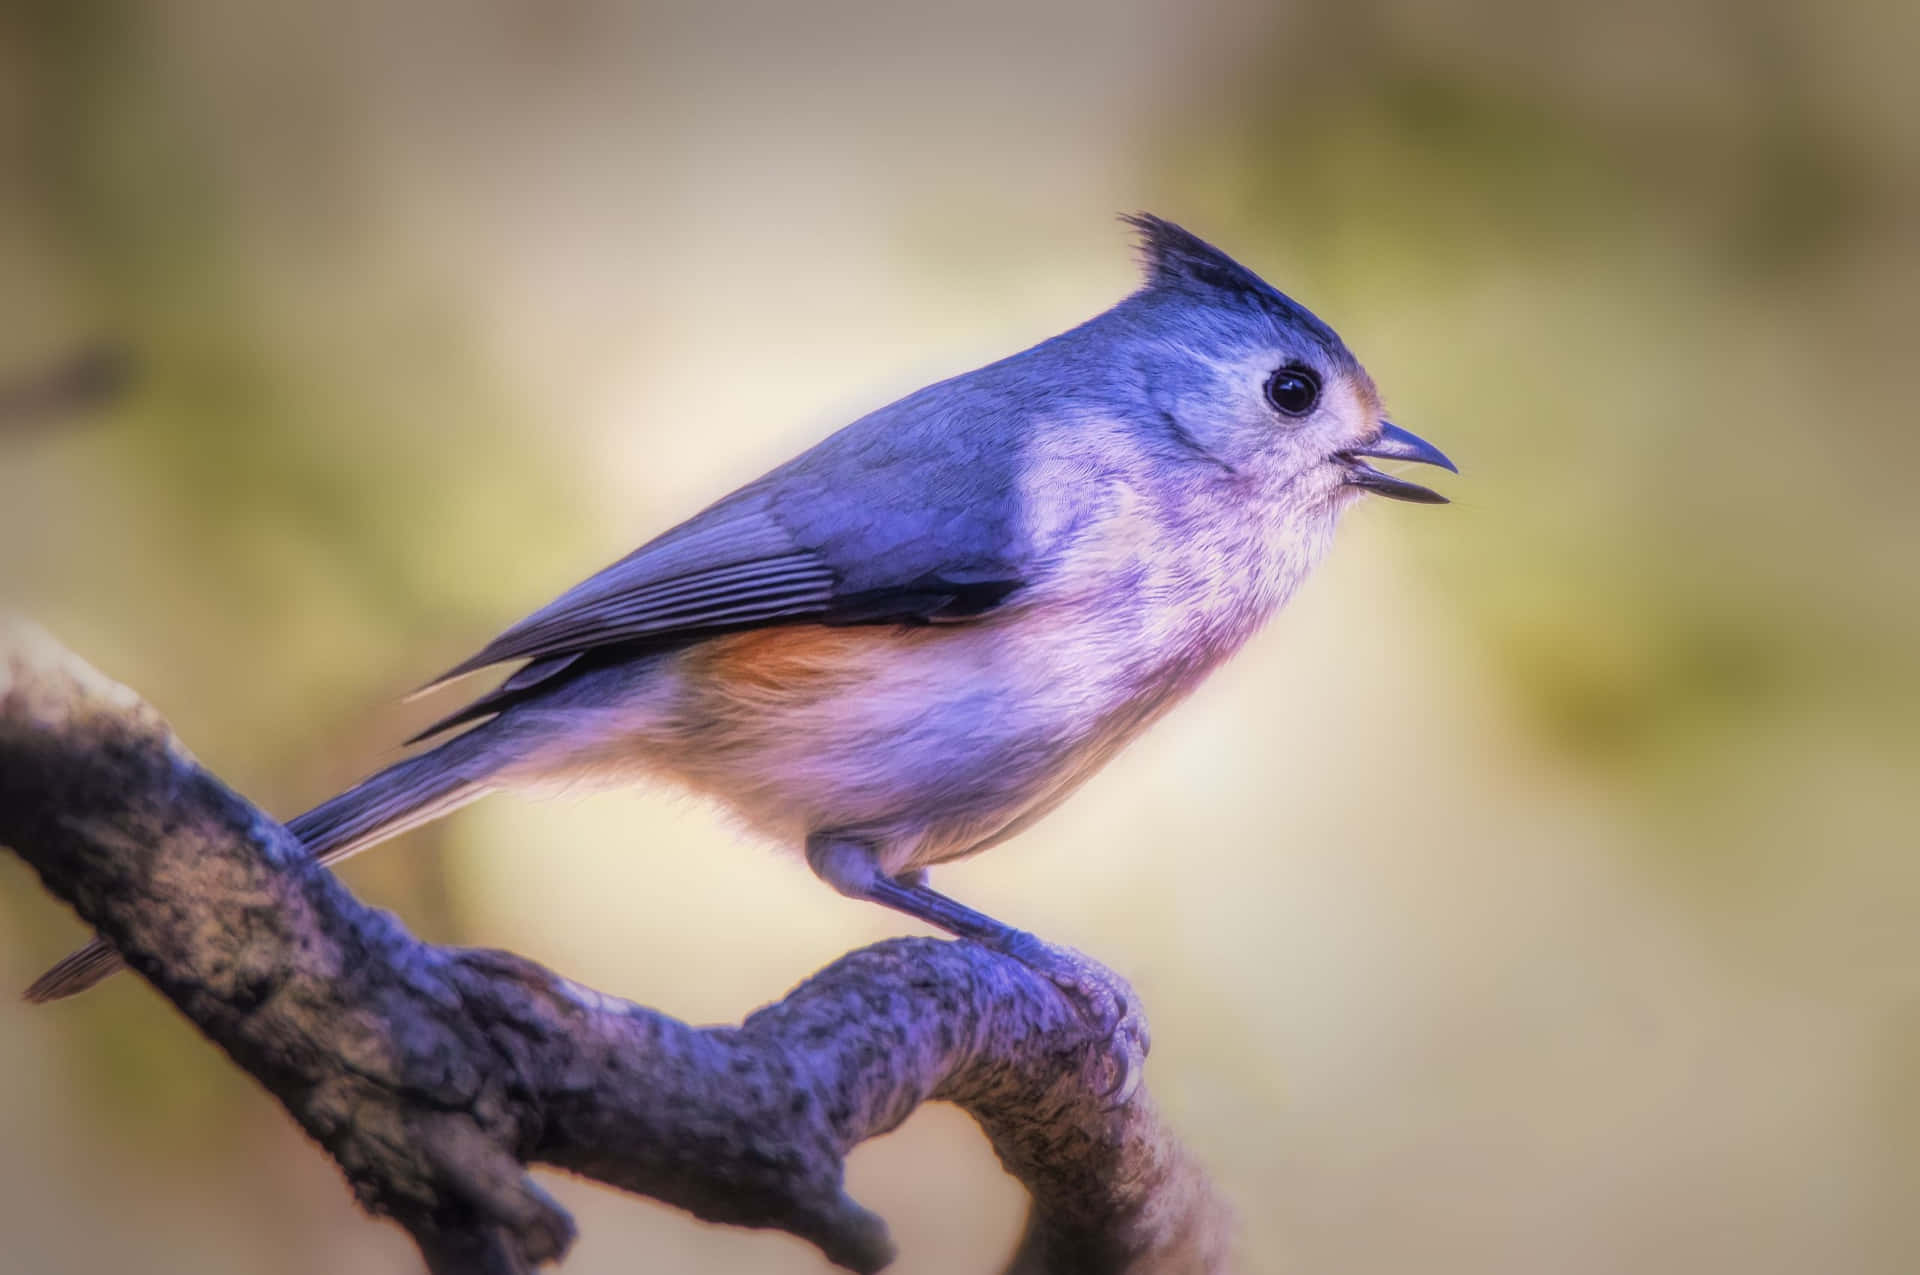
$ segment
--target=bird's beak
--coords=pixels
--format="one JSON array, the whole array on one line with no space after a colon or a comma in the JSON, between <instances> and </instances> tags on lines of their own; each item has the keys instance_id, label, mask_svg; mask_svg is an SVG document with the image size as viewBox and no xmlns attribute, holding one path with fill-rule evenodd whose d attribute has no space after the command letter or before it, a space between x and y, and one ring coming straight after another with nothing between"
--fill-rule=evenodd
<instances>
[{"instance_id":1,"label":"bird's beak","mask_svg":"<svg viewBox=\"0 0 1920 1275\"><path fill-rule=\"evenodd\" d=\"M1362 457L1409 461L1437 466L1458 473L1457 468L1439 449L1410 432L1390 423L1383 423L1380 434L1371 443L1342 450L1337 457L1348 467L1345 483L1396 499L1422 503L1448 503L1447 498L1428 488L1384 473L1365 463Z\"/></svg>"}]
</instances>

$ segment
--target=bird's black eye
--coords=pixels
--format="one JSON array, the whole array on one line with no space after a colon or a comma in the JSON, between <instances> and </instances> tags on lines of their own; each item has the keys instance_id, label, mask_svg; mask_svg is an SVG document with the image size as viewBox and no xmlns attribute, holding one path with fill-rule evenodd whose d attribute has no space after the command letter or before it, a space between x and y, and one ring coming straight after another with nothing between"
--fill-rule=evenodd
<instances>
[{"instance_id":1,"label":"bird's black eye","mask_svg":"<svg viewBox=\"0 0 1920 1275\"><path fill-rule=\"evenodd\" d=\"M1320 393L1319 379L1307 369L1296 367L1282 367L1271 376L1266 385L1266 397L1275 409L1288 416L1303 416L1312 410Z\"/></svg>"}]
</instances>

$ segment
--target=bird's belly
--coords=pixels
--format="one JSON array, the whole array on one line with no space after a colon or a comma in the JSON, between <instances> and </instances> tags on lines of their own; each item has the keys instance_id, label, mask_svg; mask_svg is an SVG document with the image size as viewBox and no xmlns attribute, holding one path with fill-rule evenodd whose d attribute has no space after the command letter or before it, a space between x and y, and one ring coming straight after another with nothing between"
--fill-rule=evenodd
<instances>
[{"instance_id":1,"label":"bird's belly","mask_svg":"<svg viewBox=\"0 0 1920 1275\"><path fill-rule=\"evenodd\" d=\"M1028 616L1024 624L993 622L957 626L833 628L802 626L754 631L709 641L678 656L672 671L674 712L653 753L657 769L722 800L761 833L794 845L813 832L834 832L867 840L880 851L884 868L894 872L958 857L993 841L1063 798L1157 713L1161 694L1097 660L1071 633L1054 633Z\"/></svg>"}]
</instances>

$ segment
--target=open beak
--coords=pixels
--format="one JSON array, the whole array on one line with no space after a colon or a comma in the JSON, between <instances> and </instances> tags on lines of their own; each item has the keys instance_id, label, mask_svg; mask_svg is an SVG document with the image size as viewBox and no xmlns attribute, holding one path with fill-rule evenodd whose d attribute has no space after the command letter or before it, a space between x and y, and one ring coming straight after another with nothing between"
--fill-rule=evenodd
<instances>
[{"instance_id":1,"label":"open beak","mask_svg":"<svg viewBox=\"0 0 1920 1275\"><path fill-rule=\"evenodd\" d=\"M1378 439L1366 445L1344 449L1337 456L1348 467L1345 483L1396 499L1414 502L1438 504L1448 503L1447 498L1428 488L1385 473L1365 463L1361 458L1375 458L1409 461L1436 466L1458 473L1456 466L1436 447L1408 431L1390 423L1383 423Z\"/></svg>"}]
</instances>

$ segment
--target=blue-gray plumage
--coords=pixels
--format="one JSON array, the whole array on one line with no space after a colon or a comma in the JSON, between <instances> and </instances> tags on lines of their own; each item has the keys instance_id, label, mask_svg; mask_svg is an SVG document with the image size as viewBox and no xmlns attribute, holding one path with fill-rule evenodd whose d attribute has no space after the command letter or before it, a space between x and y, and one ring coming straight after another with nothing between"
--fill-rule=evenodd
<instances>
[{"instance_id":1,"label":"blue-gray plumage","mask_svg":"<svg viewBox=\"0 0 1920 1275\"><path fill-rule=\"evenodd\" d=\"M868 415L604 570L508 629L440 682L501 662L526 661L500 686L429 728L426 738L465 728L290 823L320 862L331 863L496 789L599 776L614 781L662 778L721 800L760 833L796 849L837 890L896 908L1030 962L1103 1014L1124 1015L1124 1000L1080 959L966 909L927 886L924 869L1001 842L1046 812L1244 642L1287 599L1325 549L1340 510L1363 492L1437 502L1434 492L1369 467L1363 456L1452 466L1436 449L1385 421L1372 381L1331 328L1225 255L1170 222L1139 216L1145 286L1093 320L1005 360L929 387ZM79 991L117 967L111 950L96 943L49 972L28 994L44 1000Z\"/></svg>"}]
</instances>

